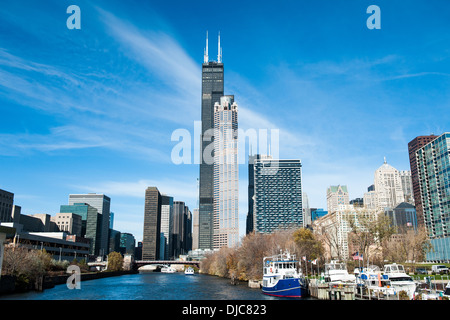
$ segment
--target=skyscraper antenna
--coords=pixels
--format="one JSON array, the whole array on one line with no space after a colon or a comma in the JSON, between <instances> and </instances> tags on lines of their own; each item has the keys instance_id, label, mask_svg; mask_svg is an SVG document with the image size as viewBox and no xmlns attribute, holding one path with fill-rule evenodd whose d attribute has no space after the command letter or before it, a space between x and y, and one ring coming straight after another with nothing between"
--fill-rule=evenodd
<instances>
[{"instance_id":1,"label":"skyscraper antenna","mask_svg":"<svg viewBox=\"0 0 450 320\"><path fill-rule=\"evenodd\" d=\"M208 63L209 59L208 52L208 30L206 33L206 48L204 50L204 63Z\"/></svg>"},{"instance_id":2,"label":"skyscraper antenna","mask_svg":"<svg viewBox=\"0 0 450 320\"><path fill-rule=\"evenodd\" d=\"M218 63L219 63L223 62L221 61L222 59L222 50L220 44L220 32L219 30L218 39Z\"/></svg>"}]
</instances>

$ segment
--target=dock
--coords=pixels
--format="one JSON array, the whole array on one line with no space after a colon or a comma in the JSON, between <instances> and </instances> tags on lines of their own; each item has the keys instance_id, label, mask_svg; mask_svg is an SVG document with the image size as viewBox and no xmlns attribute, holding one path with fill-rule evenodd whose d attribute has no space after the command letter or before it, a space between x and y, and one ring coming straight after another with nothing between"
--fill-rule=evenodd
<instances>
[{"instance_id":1,"label":"dock","mask_svg":"<svg viewBox=\"0 0 450 320\"><path fill-rule=\"evenodd\" d=\"M327 283L324 283L315 279L309 279L309 285L310 295L318 299L325 300L355 300L355 286L331 286Z\"/></svg>"},{"instance_id":2,"label":"dock","mask_svg":"<svg viewBox=\"0 0 450 320\"><path fill-rule=\"evenodd\" d=\"M400 300L402 299L399 294L391 295L385 295L378 293L373 293L372 291L362 287L357 287L354 285L350 285L332 286L328 283L326 283L317 279L309 279L309 289L311 297L313 297L322 300ZM437 294L437 292L440 288L444 289L445 285L449 281L445 280L432 280L431 285L425 281L416 281L420 289L417 294L421 293L425 297L430 296L427 298L421 298L426 300L429 299L435 300L432 296Z\"/></svg>"}]
</instances>

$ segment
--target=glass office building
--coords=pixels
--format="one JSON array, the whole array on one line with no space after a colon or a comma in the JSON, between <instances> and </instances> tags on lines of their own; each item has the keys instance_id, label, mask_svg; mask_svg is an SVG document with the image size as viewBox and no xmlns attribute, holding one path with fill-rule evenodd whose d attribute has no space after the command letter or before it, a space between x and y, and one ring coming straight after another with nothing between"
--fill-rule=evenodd
<instances>
[{"instance_id":1,"label":"glass office building","mask_svg":"<svg viewBox=\"0 0 450 320\"><path fill-rule=\"evenodd\" d=\"M421 196L423 215L423 219L426 230L434 250L427 254L427 261L446 261L450 260L450 164L450 133L444 133L432 141L420 148L416 152L417 172Z\"/></svg>"},{"instance_id":2,"label":"glass office building","mask_svg":"<svg viewBox=\"0 0 450 320\"><path fill-rule=\"evenodd\" d=\"M173 197L165 195L162 195L161 198L162 203L161 206L161 247L160 252L161 260L168 260L170 255L171 249L170 245L171 245L172 232L173 216Z\"/></svg>"},{"instance_id":3,"label":"glass office building","mask_svg":"<svg viewBox=\"0 0 450 320\"><path fill-rule=\"evenodd\" d=\"M238 137L237 133L238 125L238 107L234 100L234 96L228 95L220 98L220 103L215 103L214 116L214 197L213 207L214 209L213 222L213 248L218 249L224 246L232 247L237 245L239 241L238 188L239 183L238 170Z\"/></svg>"},{"instance_id":4,"label":"glass office building","mask_svg":"<svg viewBox=\"0 0 450 320\"><path fill-rule=\"evenodd\" d=\"M423 219L422 201L421 197L417 167L416 151L420 148L437 138L437 136L433 135L428 136L418 136L408 143L408 148L410 164L411 172L411 179L413 191L414 203L416 210L417 217L419 226L424 224Z\"/></svg>"},{"instance_id":5,"label":"glass office building","mask_svg":"<svg viewBox=\"0 0 450 320\"><path fill-rule=\"evenodd\" d=\"M95 208L101 216L101 225L99 249L99 255L106 256L109 252L109 237L110 215L110 206L111 200L108 196L101 194L90 193L88 194L69 194L69 205L76 203L86 203Z\"/></svg>"},{"instance_id":6,"label":"glass office building","mask_svg":"<svg viewBox=\"0 0 450 320\"><path fill-rule=\"evenodd\" d=\"M301 160L295 160L259 159L255 159L254 164L254 231L261 233L271 233L277 230L295 228L299 228L303 226L302 198L301 171Z\"/></svg>"},{"instance_id":7,"label":"glass office building","mask_svg":"<svg viewBox=\"0 0 450 320\"><path fill-rule=\"evenodd\" d=\"M79 215L82 218L81 235L86 238L90 240L90 255L99 255L100 249L101 240L102 222L102 216L99 214L97 209L90 205L86 203L76 203L69 205L60 205L60 213L71 213Z\"/></svg>"}]
</instances>

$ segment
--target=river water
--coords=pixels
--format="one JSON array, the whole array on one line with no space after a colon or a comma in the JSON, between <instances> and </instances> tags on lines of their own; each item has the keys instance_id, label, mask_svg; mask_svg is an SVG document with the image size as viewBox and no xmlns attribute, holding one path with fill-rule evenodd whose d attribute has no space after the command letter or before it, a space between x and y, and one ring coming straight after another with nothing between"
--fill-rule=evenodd
<instances>
[{"instance_id":1,"label":"river water","mask_svg":"<svg viewBox=\"0 0 450 320\"><path fill-rule=\"evenodd\" d=\"M11 299L18 300L281 300L284 298L273 297L262 294L261 289L249 288L247 283L243 282L237 285L231 285L230 280L218 277L203 274L187 275L181 272L171 274L156 272L151 272L147 273L125 275L94 280L82 281L80 289L69 289L66 284L58 285L53 288L44 290L43 292L29 292L4 296L0 296L1 300Z\"/></svg>"}]
</instances>

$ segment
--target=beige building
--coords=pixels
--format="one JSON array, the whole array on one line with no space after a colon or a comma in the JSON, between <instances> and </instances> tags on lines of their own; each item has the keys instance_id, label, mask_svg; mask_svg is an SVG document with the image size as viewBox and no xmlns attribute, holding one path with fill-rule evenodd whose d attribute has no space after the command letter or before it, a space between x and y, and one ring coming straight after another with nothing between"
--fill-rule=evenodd
<instances>
[{"instance_id":1,"label":"beige building","mask_svg":"<svg viewBox=\"0 0 450 320\"><path fill-rule=\"evenodd\" d=\"M377 214L377 210L358 207L355 207L351 205L342 205L334 212L330 212L326 215L314 221L313 226L314 233L318 235L322 240L325 250L325 255L326 259L337 259L343 261L348 260L353 252L349 242L348 235L352 230L348 219L354 219L356 226L359 226L359 217L366 217L372 219L376 219Z\"/></svg>"},{"instance_id":2,"label":"beige building","mask_svg":"<svg viewBox=\"0 0 450 320\"><path fill-rule=\"evenodd\" d=\"M224 246L231 247L238 245L239 239L239 187L238 152L238 138L237 134L238 124L238 106L234 100L234 96L229 95L220 97L220 102L215 102L214 109L214 183L213 188L214 192L213 205L213 249L219 249Z\"/></svg>"},{"instance_id":3,"label":"beige building","mask_svg":"<svg viewBox=\"0 0 450 320\"><path fill-rule=\"evenodd\" d=\"M393 208L402 202L404 202L405 197L404 196L401 176L399 171L387 163L385 158L383 165L378 168L375 172L374 176L374 180L375 192L378 198L377 203L377 209L383 210L386 208Z\"/></svg>"},{"instance_id":4,"label":"beige building","mask_svg":"<svg viewBox=\"0 0 450 320\"><path fill-rule=\"evenodd\" d=\"M340 206L349 204L349 195L348 191L347 186L343 185L344 186L338 185L336 186L330 186L327 190L327 209L329 213L334 212L338 210Z\"/></svg>"},{"instance_id":5,"label":"beige building","mask_svg":"<svg viewBox=\"0 0 450 320\"><path fill-rule=\"evenodd\" d=\"M54 216L50 217L50 220L55 223L59 230L71 234L81 237L82 229L82 218L80 215L72 213L58 213Z\"/></svg>"}]
</instances>

